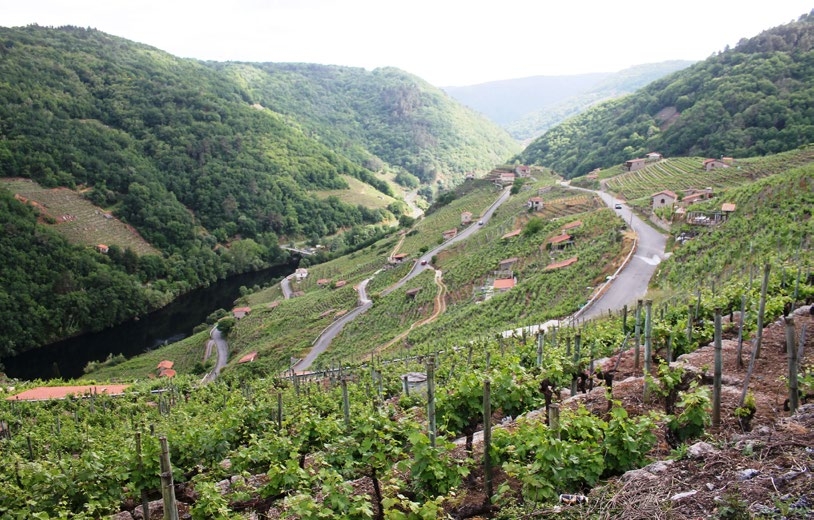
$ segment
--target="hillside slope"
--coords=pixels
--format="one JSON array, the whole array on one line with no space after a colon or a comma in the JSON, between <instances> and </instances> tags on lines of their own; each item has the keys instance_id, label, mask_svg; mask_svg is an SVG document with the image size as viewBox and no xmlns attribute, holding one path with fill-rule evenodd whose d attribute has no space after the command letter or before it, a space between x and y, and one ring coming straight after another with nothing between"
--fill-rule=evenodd
<instances>
[{"instance_id":1,"label":"hillside slope","mask_svg":"<svg viewBox=\"0 0 814 520\"><path fill-rule=\"evenodd\" d=\"M181 293L235 273L256 269L285 260L278 243L303 238L315 240L350 229L355 237L381 234L380 222L394 218L390 206L379 204L372 208L336 196L337 190L349 190L348 178L365 183L381 193L381 200L394 193L383 175L376 174L385 160L430 181L443 178L453 182L467 170L490 167L516 151L509 137L485 119L477 117L419 79L397 71L357 72L315 67L325 96L309 105L313 88L302 88L292 74L274 75L275 65L245 66L261 78L256 84L238 80L229 68L174 57L157 49L93 30L75 27L49 28L34 26L0 29L0 176L34 180L39 194L53 188L67 188L93 204L93 214L118 218L146 240L144 259L130 255L129 244L106 241L116 254L114 260L95 254L79 254L89 266L81 274L113 265L133 287L119 311L95 316L92 306L77 306L78 318L54 319L62 305L37 288L59 285L63 270L50 264L43 248L23 246L43 235L55 236L42 227L66 231L43 212L28 216L10 255L32 257L34 270L3 281L0 299L31 301L30 312L42 318L26 336L0 335L0 351L12 352L85 331L101 328L160 306ZM90 284L61 284L67 298L84 300ZM27 318L10 304L6 314L14 325L3 330L17 330ZM99 244L102 237L84 235L70 244ZM338 119L319 115L332 106L343 107ZM9 224L18 210L3 211L1 224ZM353 88L345 87L336 75L349 74ZM72 222L73 226L93 233L92 224ZM59 250L68 246L51 238L49 243ZM27 276L38 280L36 284L18 282ZM8 196L8 206L24 204ZM43 202L31 199L30 204L43 209ZM381 93L374 101L369 93Z\"/></svg>"},{"instance_id":2,"label":"hillside slope","mask_svg":"<svg viewBox=\"0 0 814 520\"><path fill-rule=\"evenodd\" d=\"M785 151L814 141L811 106L814 97L814 17L804 14L798 21L766 31L751 39L742 41L735 47L653 83L626 98L606 102L583 113L550 130L516 158L522 162L545 165L570 178L600 167L607 167L642 155L650 151L658 151L668 156L682 155L747 157Z\"/></svg>"},{"instance_id":3,"label":"hillside slope","mask_svg":"<svg viewBox=\"0 0 814 520\"><path fill-rule=\"evenodd\" d=\"M524 140L537 138L546 131L569 118L586 110L597 103L620 97L633 92L652 82L672 73L690 66L693 62L678 60L639 65L614 73L584 92L574 92L567 99L539 110L526 113L505 126L511 135L518 139Z\"/></svg>"},{"instance_id":4,"label":"hillside slope","mask_svg":"<svg viewBox=\"0 0 814 520\"><path fill-rule=\"evenodd\" d=\"M464 171L487 170L506 159L520 148L508 135L483 117L455 102L442 92L419 78L395 68L380 68L370 71L358 68L310 64L249 64L210 64L244 87L258 103L297 121L315 138L359 164L376 171L387 167L406 171L427 184L442 179L454 185L464 179Z\"/></svg>"}]
</instances>

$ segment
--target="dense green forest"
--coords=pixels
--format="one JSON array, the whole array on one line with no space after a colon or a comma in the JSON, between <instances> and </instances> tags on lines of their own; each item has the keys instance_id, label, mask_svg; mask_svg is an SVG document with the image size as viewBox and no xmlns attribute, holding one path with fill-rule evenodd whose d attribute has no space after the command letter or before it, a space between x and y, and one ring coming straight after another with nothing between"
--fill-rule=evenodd
<instances>
[{"instance_id":1,"label":"dense green forest","mask_svg":"<svg viewBox=\"0 0 814 520\"><path fill-rule=\"evenodd\" d=\"M814 15L802 15L798 21L766 31L691 67L656 81L630 96L601 104L548 131L516 158L522 162L545 165L568 177L578 176L598 167L608 167L655 150L669 156L679 155L748 157L786 151L814 141L814 25Z\"/></svg>"},{"instance_id":2,"label":"dense green forest","mask_svg":"<svg viewBox=\"0 0 814 520\"><path fill-rule=\"evenodd\" d=\"M439 180L447 185L460 183L467 171L488 169L502 162L520 147L504 132L499 130L485 119L455 102L440 90L416 77L394 68L381 68L370 71L358 68L309 64L284 64L210 63L212 67L225 73L246 89L259 104L298 122L308 133L355 162L375 171L385 168L408 173L427 183Z\"/></svg>"},{"instance_id":3,"label":"dense green forest","mask_svg":"<svg viewBox=\"0 0 814 520\"><path fill-rule=\"evenodd\" d=\"M162 254L139 258L123 246L113 248L112 263L126 254L127 267L108 275L115 286L128 286L117 293L123 305L111 305L105 313L75 312L54 320L64 305L45 290L63 270L49 271L48 253L20 238L4 243L12 257L29 257L34 267L3 276L0 299L31 301L31 310L3 313L2 354L22 350L65 336L104 327L167 303L178 294L224 277L286 260L278 244L303 238L315 241L335 234L349 250L384 232L380 223L395 216L390 211L345 203L334 197L318 197L318 191L348 188L343 176L353 176L390 196L394 193L379 171L389 164L408 180L456 180L467 170L490 167L516 150L505 133L449 100L441 92L416 78L390 68L370 72L329 67L216 64L176 58L162 51L90 29L74 27L50 28L34 26L0 29L0 176L30 178L46 188L63 187L79 190L97 207L131 225ZM86 266L73 274L110 270L110 259L71 247L29 214L24 236L50 236L48 243L70 258L59 261L72 267L81 257ZM62 284L67 298L101 298L98 284L81 282ZM1 224L19 228L17 212L27 213L5 192ZM44 317L30 321L27 314ZM13 331L28 328L23 336ZM325 107L337 107L332 115Z\"/></svg>"},{"instance_id":4,"label":"dense green forest","mask_svg":"<svg viewBox=\"0 0 814 520\"><path fill-rule=\"evenodd\" d=\"M596 104L608 100L620 97L633 92L656 80L676 71L690 66L692 62L680 60L673 60L664 62L640 65L628 68L613 74L587 90L571 96L560 102L542 109L529 112L505 125L505 127L513 137L521 140L537 138L549 129Z\"/></svg>"}]
</instances>

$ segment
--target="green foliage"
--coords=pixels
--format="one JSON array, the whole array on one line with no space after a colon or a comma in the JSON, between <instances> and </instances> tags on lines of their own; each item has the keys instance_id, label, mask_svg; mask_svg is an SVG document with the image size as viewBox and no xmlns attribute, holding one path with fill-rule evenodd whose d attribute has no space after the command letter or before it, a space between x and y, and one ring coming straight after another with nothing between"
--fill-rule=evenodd
<instances>
[{"instance_id":1,"label":"green foliage","mask_svg":"<svg viewBox=\"0 0 814 520\"><path fill-rule=\"evenodd\" d=\"M219 320L217 326L218 330L222 333L223 337L226 338L236 325L236 320L230 317L226 317Z\"/></svg>"},{"instance_id":2,"label":"green foliage","mask_svg":"<svg viewBox=\"0 0 814 520\"><path fill-rule=\"evenodd\" d=\"M571 178L599 167L608 168L656 149L667 156L688 155L749 157L787 151L814 141L814 133L809 114L801 108L811 104L811 80L814 74L810 58L814 17L805 14L797 21L772 29L681 71L657 80L630 96L598 105L559 125L528 146L516 159L526 164L543 164Z\"/></svg>"},{"instance_id":3,"label":"green foliage","mask_svg":"<svg viewBox=\"0 0 814 520\"><path fill-rule=\"evenodd\" d=\"M428 437L424 433L416 431L409 436L410 450L413 457L412 463L408 464L414 485L420 496L424 498L432 498L445 495L460 485L462 478L467 476L470 471L468 466L453 459L450 453L455 444L436 440L437 447L432 447Z\"/></svg>"},{"instance_id":4,"label":"green foliage","mask_svg":"<svg viewBox=\"0 0 814 520\"><path fill-rule=\"evenodd\" d=\"M681 412L669 418L668 427L678 441L682 442L699 437L704 431L710 420L710 409L711 403L709 391L706 387L699 387L696 382L692 382L689 391L679 393L680 401L675 405Z\"/></svg>"},{"instance_id":5,"label":"green foliage","mask_svg":"<svg viewBox=\"0 0 814 520\"><path fill-rule=\"evenodd\" d=\"M538 502L554 501L560 493L580 492L584 487L594 485L604 473L613 474L621 472L643 462L644 456L655 443L655 437L652 433L653 423L651 418L629 419L623 409L612 413L611 423L607 423L589 414L583 407L576 412L563 414L560 431L555 431L538 422L520 421L513 431L495 430L493 441L495 452L507 474L521 482L523 499Z\"/></svg>"}]
</instances>

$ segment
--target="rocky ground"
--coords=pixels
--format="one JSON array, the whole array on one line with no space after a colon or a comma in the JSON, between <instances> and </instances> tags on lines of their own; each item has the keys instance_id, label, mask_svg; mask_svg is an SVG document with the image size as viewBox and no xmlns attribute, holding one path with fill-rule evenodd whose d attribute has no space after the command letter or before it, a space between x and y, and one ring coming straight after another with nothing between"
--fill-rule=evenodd
<instances>
[{"instance_id":1,"label":"rocky ground","mask_svg":"<svg viewBox=\"0 0 814 520\"><path fill-rule=\"evenodd\" d=\"M749 432L745 432L734 413L739 404L751 352L751 342L745 340L743 348L744 368L739 368L737 361L737 336L721 341L723 356L721 422L720 428L708 428L706 434L677 458L660 431L661 441L651 455L655 462L643 469L630 472L590 491L587 504L569 507L576 517L637 519L774 518L814 518L814 395L811 404L803 404L794 415L784 410L784 402L788 397L786 382L788 370L784 321L780 319L764 328L762 347L749 386L757 407ZM632 351L626 351L619 363L612 397L621 401L630 414L660 409L663 401L655 398L644 400L642 371L634 368ZM714 345L709 345L679 358L674 364L697 376L701 383L711 385L714 362ZM809 306L798 310L793 317L798 345L805 328L805 340L800 368L814 364L814 323ZM608 407L604 388L600 387L565 402L573 404L582 402L590 409L600 412ZM539 516L567 513L564 506L538 510ZM604 368L611 369L618 363L615 357L605 361Z\"/></svg>"}]
</instances>

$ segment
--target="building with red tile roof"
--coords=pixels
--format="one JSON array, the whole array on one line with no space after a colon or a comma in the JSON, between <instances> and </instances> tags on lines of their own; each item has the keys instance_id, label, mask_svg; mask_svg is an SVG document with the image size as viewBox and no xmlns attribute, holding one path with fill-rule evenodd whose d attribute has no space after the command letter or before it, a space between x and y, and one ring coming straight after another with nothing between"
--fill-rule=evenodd
<instances>
[{"instance_id":1,"label":"building with red tile roof","mask_svg":"<svg viewBox=\"0 0 814 520\"><path fill-rule=\"evenodd\" d=\"M566 267L571 265L577 262L578 258L576 256L565 260L547 265L544 269L544 271L549 271L558 269Z\"/></svg>"}]
</instances>

